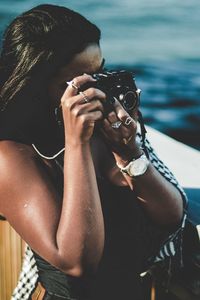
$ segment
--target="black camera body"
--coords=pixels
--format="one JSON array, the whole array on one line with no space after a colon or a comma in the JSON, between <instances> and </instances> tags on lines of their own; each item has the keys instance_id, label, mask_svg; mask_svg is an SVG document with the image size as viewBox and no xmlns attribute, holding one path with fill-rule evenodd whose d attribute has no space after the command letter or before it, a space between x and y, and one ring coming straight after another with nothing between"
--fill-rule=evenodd
<instances>
[{"instance_id":1,"label":"black camera body","mask_svg":"<svg viewBox=\"0 0 200 300\"><path fill-rule=\"evenodd\" d=\"M128 113L131 113L134 109L138 107L140 102L140 90L137 88L133 74L133 73L126 71L107 71L100 73L96 73L91 76L97 81L93 82L89 82L83 85L80 90L83 91L91 87L97 88L101 90L106 94L107 100L104 105L105 113L106 115L113 110L113 104L115 101L117 99Z\"/></svg>"}]
</instances>

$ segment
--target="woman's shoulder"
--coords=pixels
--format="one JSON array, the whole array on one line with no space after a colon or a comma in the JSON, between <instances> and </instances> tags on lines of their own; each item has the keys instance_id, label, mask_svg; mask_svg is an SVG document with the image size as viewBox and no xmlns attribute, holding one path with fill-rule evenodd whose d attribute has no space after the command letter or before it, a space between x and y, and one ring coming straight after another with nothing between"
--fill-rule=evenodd
<instances>
[{"instance_id":1,"label":"woman's shoulder","mask_svg":"<svg viewBox=\"0 0 200 300\"><path fill-rule=\"evenodd\" d=\"M20 177L26 178L26 175L33 179L39 176L47 179L46 174L51 175L55 168L54 167L55 165L54 160L49 161L39 155L38 153L32 145L14 141L12 140L0 140L0 188L2 188L2 184L4 187L4 183L9 181L14 180L15 176Z\"/></svg>"},{"instance_id":2,"label":"woman's shoulder","mask_svg":"<svg viewBox=\"0 0 200 300\"><path fill-rule=\"evenodd\" d=\"M31 164L34 160L35 154L33 150L30 145L28 145L20 143L10 140L1 140L0 143L0 166L1 164L0 171L0 188L4 187L6 183L12 181L14 176L18 176L24 172Z\"/></svg>"},{"instance_id":3,"label":"woman's shoulder","mask_svg":"<svg viewBox=\"0 0 200 300\"><path fill-rule=\"evenodd\" d=\"M31 178L31 180L39 176L40 177L47 179L46 174L51 174L54 170L55 163L54 160L49 161L39 155L33 145L22 143L17 141L9 140L0 140L0 188L4 187L4 183L10 182L10 181L15 179L16 176L18 179L27 177Z\"/></svg>"},{"instance_id":4,"label":"woman's shoulder","mask_svg":"<svg viewBox=\"0 0 200 300\"><path fill-rule=\"evenodd\" d=\"M18 206L18 210L23 216L24 212L20 208L28 201L31 203L35 201L35 199L41 199L41 194L44 195L48 188L52 183L50 175L50 168L47 164L35 151L32 146L14 141L8 140L0 140L0 195L1 193L0 202L0 210L1 214L7 218L11 215L10 211Z\"/></svg>"},{"instance_id":5,"label":"woman's shoulder","mask_svg":"<svg viewBox=\"0 0 200 300\"><path fill-rule=\"evenodd\" d=\"M0 179L1 181L1 170L3 170L5 176L5 172L11 170L16 171L16 167L18 169L23 167L24 166L30 166L36 159L37 155L32 146L30 145L10 140L4 140L0 141L0 163L1 161Z\"/></svg>"},{"instance_id":6,"label":"woman's shoulder","mask_svg":"<svg viewBox=\"0 0 200 300\"><path fill-rule=\"evenodd\" d=\"M19 142L18 142L11 140L0 140L0 160L12 160L12 161L17 158L21 158L20 157L25 159L30 158L28 159L35 157L36 155L36 154L32 146L30 145Z\"/></svg>"},{"instance_id":7,"label":"woman's shoulder","mask_svg":"<svg viewBox=\"0 0 200 300\"><path fill-rule=\"evenodd\" d=\"M16 184L18 177L24 173L23 168L25 171L25 166L27 166L34 154L33 151L29 145L23 144L10 140L1 140L0 143L0 191L1 195L0 202L0 215L5 215L1 212L3 211L2 206L6 201L8 206L8 198L9 200L8 194L12 186Z\"/></svg>"}]
</instances>

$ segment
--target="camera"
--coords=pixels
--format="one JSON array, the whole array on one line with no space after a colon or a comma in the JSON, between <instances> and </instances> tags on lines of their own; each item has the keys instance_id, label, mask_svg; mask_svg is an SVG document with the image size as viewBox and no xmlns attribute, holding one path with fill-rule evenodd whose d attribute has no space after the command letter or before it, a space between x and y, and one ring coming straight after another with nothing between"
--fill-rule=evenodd
<instances>
[{"instance_id":1,"label":"camera","mask_svg":"<svg viewBox=\"0 0 200 300\"><path fill-rule=\"evenodd\" d=\"M107 100L104 105L105 113L107 114L113 110L113 104L116 99L120 102L124 109L130 114L135 108L139 106L140 100L140 91L136 85L134 76L132 72L122 70L120 71L107 71L100 73L96 73L91 76L97 81L93 82L89 82L81 86L81 92L91 87L97 88L101 90L106 94Z\"/></svg>"}]
</instances>

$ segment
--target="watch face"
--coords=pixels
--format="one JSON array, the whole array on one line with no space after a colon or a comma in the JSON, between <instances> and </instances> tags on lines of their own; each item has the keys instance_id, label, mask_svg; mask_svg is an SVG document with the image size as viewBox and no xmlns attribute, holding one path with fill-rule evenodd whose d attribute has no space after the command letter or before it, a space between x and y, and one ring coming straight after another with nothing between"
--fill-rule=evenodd
<instances>
[{"instance_id":1,"label":"watch face","mask_svg":"<svg viewBox=\"0 0 200 300\"><path fill-rule=\"evenodd\" d=\"M144 174L144 173L146 170L148 166L149 162L145 156L143 156L138 159L132 162L131 163L129 168L129 172L130 176L138 176Z\"/></svg>"}]
</instances>

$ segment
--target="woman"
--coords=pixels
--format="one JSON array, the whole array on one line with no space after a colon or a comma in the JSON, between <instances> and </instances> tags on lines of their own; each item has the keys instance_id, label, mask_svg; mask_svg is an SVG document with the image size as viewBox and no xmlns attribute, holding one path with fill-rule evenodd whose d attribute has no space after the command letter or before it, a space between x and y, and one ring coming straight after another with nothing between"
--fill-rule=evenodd
<instances>
[{"instance_id":1,"label":"woman","mask_svg":"<svg viewBox=\"0 0 200 300\"><path fill-rule=\"evenodd\" d=\"M179 236L184 213L183 204L184 194L169 171L156 157L147 141L145 141L145 149L141 148L142 140L137 128L138 106L130 117L116 98L109 113L105 114L106 93L94 87L82 88L86 84L94 84L95 79L90 75L101 71L103 67L103 58L99 44L100 30L79 14L66 8L52 5L40 5L16 18L5 32L0 64L1 69L0 76L1 87L0 150L1 165L0 176L0 214L5 217L30 247L27 256L30 260L12 299L38 299L38 290L40 299L79 299L83 300L112 299L143 299L139 274L151 263L155 260L161 246L171 233L171 238ZM27 271L30 266L36 263L32 276ZM58 115L61 109L62 118Z\"/></svg>"}]
</instances>

